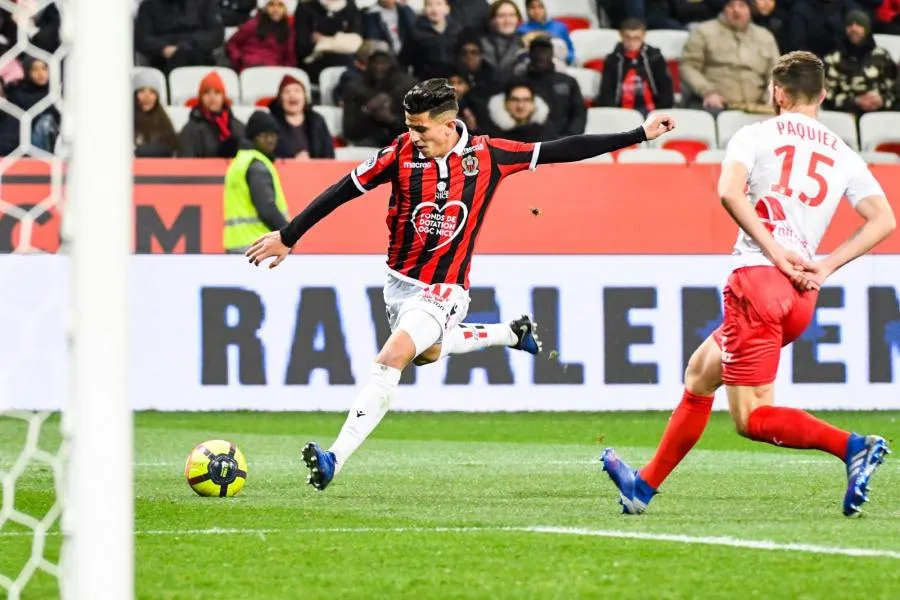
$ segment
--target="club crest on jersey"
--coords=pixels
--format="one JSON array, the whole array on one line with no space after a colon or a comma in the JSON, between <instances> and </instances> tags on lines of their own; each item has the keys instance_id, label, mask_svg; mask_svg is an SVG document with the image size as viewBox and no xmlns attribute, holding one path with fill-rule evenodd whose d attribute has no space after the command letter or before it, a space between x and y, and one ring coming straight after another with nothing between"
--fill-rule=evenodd
<instances>
[{"instance_id":1,"label":"club crest on jersey","mask_svg":"<svg viewBox=\"0 0 900 600\"><path fill-rule=\"evenodd\" d=\"M477 157L473 155L468 155L463 157L461 161L461 165L463 172L465 176L476 176L479 172L479 161Z\"/></svg>"},{"instance_id":2,"label":"club crest on jersey","mask_svg":"<svg viewBox=\"0 0 900 600\"><path fill-rule=\"evenodd\" d=\"M434 200L445 200L449 198L449 191L447 188L447 183L444 181L438 181L436 186L436 190L434 196Z\"/></svg>"}]
</instances>

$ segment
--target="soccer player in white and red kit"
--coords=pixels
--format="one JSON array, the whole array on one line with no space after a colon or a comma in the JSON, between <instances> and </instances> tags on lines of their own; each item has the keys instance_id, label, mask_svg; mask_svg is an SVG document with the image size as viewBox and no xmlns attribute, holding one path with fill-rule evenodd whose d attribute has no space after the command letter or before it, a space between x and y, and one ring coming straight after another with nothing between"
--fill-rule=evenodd
<instances>
[{"instance_id":1,"label":"soccer player in white and red kit","mask_svg":"<svg viewBox=\"0 0 900 600\"><path fill-rule=\"evenodd\" d=\"M830 274L870 250L894 231L895 217L882 189L861 157L816 118L818 107L825 96L823 64L809 52L793 52L780 57L772 73L772 100L778 116L743 128L729 142L717 189L723 204L740 228L733 254L736 263L724 290L724 323L693 353L685 373L685 390L680 404L674 411L653 459L639 471L630 468L608 447L602 455L603 467L619 489L623 513L641 514L661 484L701 437L712 409L714 392L725 383L731 414L739 434L752 440L789 448L821 450L845 462L848 482L843 502L844 515L854 516L868 499L868 481L889 450L883 438L873 435L864 436L841 430L801 410L774 406L774 386L781 349L799 337L812 320L820 286ZM820 261L814 261L815 252L841 200L844 195L866 222L835 251Z\"/></svg>"}]
</instances>

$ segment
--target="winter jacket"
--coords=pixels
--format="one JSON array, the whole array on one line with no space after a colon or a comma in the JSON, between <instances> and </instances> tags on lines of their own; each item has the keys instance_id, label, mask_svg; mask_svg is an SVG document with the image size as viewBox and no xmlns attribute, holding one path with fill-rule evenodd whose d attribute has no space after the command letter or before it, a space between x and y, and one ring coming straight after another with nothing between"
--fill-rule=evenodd
<instances>
[{"instance_id":1,"label":"winter jacket","mask_svg":"<svg viewBox=\"0 0 900 600\"><path fill-rule=\"evenodd\" d=\"M249 20L250 16L257 7L257 0L219 0L220 13L224 27L239 27Z\"/></svg>"},{"instance_id":2,"label":"winter jacket","mask_svg":"<svg viewBox=\"0 0 900 600\"><path fill-rule=\"evenodd\" d=\"M885 105L879 110L893 110L897 104L898 91L897 86L898 68L887 51L877 46L871 34L857 47L844 38L841 48L825 57L825 87L828 92L822 108L861 115L864 111L856 105L855 98L868 92L878 92Z\"/></svg>"},{"instance_id":3,"label":"winter jacket","mask_svg":"<svg viewBox=\"0 0 900 600\"><path fill-rule=\"evenodd\" d=\"M179 156L189 158L233 158L237 151L239 143L244 137L245 127L243 123L235 118L230 108L226 106L223 110L229 114L231 137L224 140L219 140L219 133L215 125L206 119L199 106L191 111L188 122L181 131L179 137L181 152Z\"/></svg>"},{"instance_id":4,"label":"winter jacket","mask_svg":"<svg viewBox=\"0 0 900 600\"><path fill-rule=\"evenodd\" d=\"M309 143L308 151L311 158L334 158L335 154L332 134L329 130L324 118L307 104L305 111L303 126ZM291 130L292 126L287 122L284 110L276 98L269 105L269 110L281 129L285 134ZM288 146L286 137L280 132L275 154L276 158L293 159L295 155Z\"/></svg>"},{"instance_id":5,"label":"winter jacket","mask_svg":"<svg viewBox=\"0 0 900 600\"><path fill-rule=\"evenodd\" d=\"M546 102L537 95L534 99L535 110L527 124L517 125L513 118L505 108L505 94L496 94L489 100L487 108L490 121L489 127L486 132L489 136L525 142L537 142L552 139L556 137L550 130L548 119L550 109Z\"/></svg>"},{"instance_id":6,"label":"winter jacket","mask_svg":"<svg viewBox=\"0 0 900 600\"><path fill-rule=\"evenodd\" d=\"M162 59L162 52L165 47L172 45L189 52L208 57L208 64L214 64L213 52L222 45L224 37L224 29L216 0L144 0L139 9L135 25L135 49L155 63Z\"/></svg>"},{"instance_id":7,"label":"winter jacket","mask_svg":"<svg viewBox=\"0 0 900 600\"><path fill-rule=\"evenodd\" d=\"M525 79L530 82L535 94L546 102L550 110L548 119L549 131L560 136L578 135L584 133L586 124L587 111L577 81L568 75L554 71L544 72L536 72L529 68L525 75Z\"/></svg>"},{"instance_id":8,"label":"winter jacket","mask_svg":"<svg viewBox=\"0 0 900 600\"><path fill-rule=\"evenodd\" d=\"M439 33L428 19L423 16L416 21L416 25L411 35L404 44L399 57L400 64L405 67L411 67L415 76L421 80L437 77L445 77L455 61L455 51L458 37L462 31L461 26L453 20L448 18L443 33Z\"/></svg>"},{"instance_id":9,"label":"winter jacket","mask_svg":"<svg viewBox=\"0 0 900 600\"><path fill-rule=\"evenodd\" d=\"M29 44L52 54L59 48L61 42L60 37L61 17L57 6L53 3L49 3L34 16L34 31L27 31ZM7 49L16 43L19 28L8 11L0 9L0 34L8 40L2 45Z\"/></svg>"},{"instance_id":10,"label":"winter jacket","mask_svg":"<svg viewBox=\"0 0 900 600\"><path fill-rule=\"evenodd\" d=\"M489 18L489 14L490 4L484 0L450 0L451 11L450 15L456 22L460 24L464 31L472 35L479 36L487 32L486 28Z\"/></svg>"},{"instance_id":11,"label":"winter jacket","mask_svg":"<svg viewBox=\"0 0 900 600\"><path fill-rule=\"evenodd\" d=\"M400 48L394 47L392 37L381 15L380 7L376 5L368 8L362 15L363 31L363 39L370 40L384 41L394 50L395 54L399 54L403 44L407 41L415 26L417 18L416 14L408 5L398 3L396 5L398 20L398 35L401 43Z\"/></svg>"},{"instance_id":12,"label":"winter jacket","mask_svg":"<svg viewBox=\"0 0 900 600\"><path fill-rule=\"evenodd\" d=\"M240 71L247 68L261 66L296 66L294 31L292 27L288 26L288 35L284 42L280 42L274 33L270 33L261 40L258 34L259 17L254 17L239 28L226 44L226 50L230 61L235 70Z\"/></svg>"},{"instance_id":13,"label":"winter jacket","mask_svg":"<svg viewBox=\"0 0 900 600\"><path fill-rule=\"evenodd\" d=\"M715 19L721 12L729 0L671 0L671 15L677 20L683 23L691 23Z\"/></svg>"},{"instance_id":14,"label":"winter jacket","mask_svg":"<svg viewBox=\"0 0 900 600\"><path fill-rule=\"evenodd\" d=\"M523 35L532 32L544 32L549 36L561 39L566 45L568 52L566 59L567 64L572 64L575 59L575 49L568 30L565 24L555 19L551 19L543 23L530 20L519 27L517 31Z\"/></svg>"},{"instance_id":15,"label":"winter jacket","mask_svg":"<svg viewBox=\"0 0 900 600\"><path fill-rule=\"evenodd\" d=\"M769 31L751 23L745 31L734 31L720 18L699 24L690 34L683 49L680 70L682 79L699 97L714 92L719 93L727 103L768 103L768 83L772 67L779 56L779 48L773 36Z\"/></svg>"},{"instance_id":16,"label":"winter jacket","mask_svg":"<svg viewBox=\"0 0 900 600\"><path fill-rule=\"evenodd\" d=\"M315 45L312 40L312 33L317 32L324 36L333 36L339 32L362 34L362 16L353 0L347 0L346 5L339 11L331 13L317 0L309 0L299 4L295 14L294 20L296 53L298 64L302 64L303 60L313 53Z\"/></svg>"},{"instance_id":17,"label":"winter jacket","mask_svg":"<svg viewBox=\"0 0 900 600\"><path fill-rule=\"evenodd\" d=\"M623 44L619 43L611 54L606 56L600 91L595 103L598 106L622 107L623 97L623 85L626 72L633 68L649 88L655 109L670 108L674 105L673 83L664 57L657 48L644 44L635 59L631 59L626 56Z\"/></svg>"},{"instance_id":18,"label":"winter jacket","mask_svg":"<svg viewBox=\"0 0 900 600\"><path fill-rule=\"evenodd\" d=\"M481 37L481 44L483 51L483 60L492 66L499 82L506 82L513 74L520 50L524 47L520 35L505 36L492 32Z\"/></svg>"},{"instance_id":19,"label":"winter jacket","mask_svg":"<svg viewBox=\"0 0 900 600\"><path fill-rule=\"evenodd\" d=\"M348 141L359 145L386 146L395 137L405 130L402 102L403 97L414 84L415 79L394 67L383 81L377 82L368 74L348 85L344 95L343 122L344 136ZM382 109L376 113L366 108L376 96L382 100Z\"/></svg>"}]
</instances>

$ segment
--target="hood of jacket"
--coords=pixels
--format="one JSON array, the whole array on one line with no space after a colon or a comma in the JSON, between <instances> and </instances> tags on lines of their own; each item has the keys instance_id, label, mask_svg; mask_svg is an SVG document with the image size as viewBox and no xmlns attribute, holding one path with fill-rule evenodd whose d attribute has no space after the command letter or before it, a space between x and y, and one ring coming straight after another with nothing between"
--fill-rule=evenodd
<instances>
[{"instance_id":1,"label":"hood of jacket","mask_svg":"<svg viewBox=\"0 0 900 600\"><path fill-rule=\"evenodd\" d=\"M505 107L505 94L496 94L489 99L488 106L488 111L490 119L503 131L510 131L518 126L512 116L508 113ZM536 95L534 97L535 109L529 120L528 124L545 124L549 115L549 106L543 99Z\"/></svg>"}]
</instances>

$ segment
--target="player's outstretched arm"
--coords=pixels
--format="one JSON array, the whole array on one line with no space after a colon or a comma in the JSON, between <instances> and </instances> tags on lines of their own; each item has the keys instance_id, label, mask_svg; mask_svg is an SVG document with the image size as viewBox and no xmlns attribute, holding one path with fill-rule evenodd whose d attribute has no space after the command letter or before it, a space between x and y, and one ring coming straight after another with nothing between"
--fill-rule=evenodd
<instances>
[{"instance_id":1,"label":"player's outstretched arm","mask_svg":"<svg viewBox=\"0 0 900 600\"><path fill-rule=\"evenodd\" d=\"M567 137L541 144L537 164L545 164L575 162L590 158L658 138L665 133L674 129L675 123L673 118L663 114L659 114L648 119L642 126L631 131L613 134L586 134Z\"/></svg>"}]
</instances>

